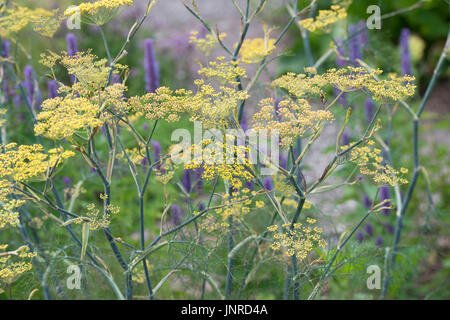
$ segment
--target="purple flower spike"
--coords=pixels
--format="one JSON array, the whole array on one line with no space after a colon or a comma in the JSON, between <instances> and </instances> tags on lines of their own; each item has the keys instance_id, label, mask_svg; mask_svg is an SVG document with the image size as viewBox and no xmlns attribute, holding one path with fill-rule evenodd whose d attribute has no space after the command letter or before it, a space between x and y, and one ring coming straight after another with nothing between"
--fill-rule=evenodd
<instances>
[{"instance_id":1,"label":"purple flower spike","mask_svg":"<svg viewBox=\"0 0 450 320\"><path fill-rule=\"evenodd\" d=\"M382 247L383 245L383 240L381 236L378 236L375 241L375 243L378 247Z\"/></svg>"},{"instance_id":2,"label":"purple flower spike","mask_svg":"<svg viewBox=\"0 0 450 320\"><path fill-rule=\"evenodd\" d=\"M392 224L386 223L385 222L384 226L386 230L389 234L393 234L394 232L394 226Z\"/></svg>"},{"instance_id":3,"label":"purple flower spike","mask_svg":"<svg viewBox=\"0 0 450 320\"><path fill-rule=\"evenodd\" d=\"M363 239L364 241L364 236L362 231L360 230L358 230L356 234L356 238L360 244L361 242L362 244Z\"/></svg>"},{"instance_id":4,"label":"purple flower spike","mask_svg":"<svg viewBox=\"0 0 450 320\"><path fill-rule=\"evenodd\" d=\"M32 105L34 94L33 72L31 65L27 65L24 69L24 81L22 85L26 92L27 98L29 104Z\"/></svg>"},{"instance_id":5,"label":"purple flower spike","mask_svg":"<svg viewBox=\"0 0 450 320\"><path fill-rule=\"evenodd\" d=\"M159 67L155 57L153 46L153 39L144 39L144 60L145 76L146 88L147 92L154 92L159 86Z\"/></svg>"},{"instance_id":6,"label":"purple flower spike","mask_svg":"<svg viewBox=\"0 0 450 320\"><path fill-rule=\"evenodd\" d=\"M197 206L199 211L201 212L202 211L206 208L204 204L202 203L204 202L199 202Z\"/></svg>"},{"instance_id":7,"label":"purple flower spike","mask_svg":"<svg viewBox=\"0 0 450 320\"><path fill-rule=\"evenodd\" d=\"M350 136L347 131L344 131L344 133L342 135L341 141L343 145L348 145L350 142Z\"/></svg>"},{"instance_id":8,"label":"purple flower spike","mask_svg":"<svg viewBox=\"0 0 450 320\"><path fill-rule=\"evenodd\" d=\"M191 189L191 174L190 170L186 169L183 172L182 182L183 186L187 193L190 193Z\"/></svg>"},{"instance_id":9,"label":"purple flower spike","mask_svg":"<svg viewBox=\"0 0 450 320\"><path fill-rule=\"evenodd\" d=\"M9 57L10 55L11 47L11 43L8 41L2 41L1 56L5 58Z\"/></svg>"},{"instance_id":10,"label":"purple flower spike","mask_svg":"<svg viewBox=\"0 0 450 320\"><path fill-rule=\"evenodd\" d=\"M68 187L70 187L72 185L71 180L68 176L64 176L63 178L62 176L62 182Z\"/></svg>"},{"instance_id":11,"label":"purple flower spike","mask_svg":"<svg viewBox=\"0 0 450 320\"><path fill-rule=\"evenodd\" d=\"M68 56L74 56L78 51L77 43L77 39L75 35L71 33L69 33L66 35L67 47L67 52Z\"/></svg>"},{"instance_id":12,"label":"purple flower spike","mask_svg":"<svg viewBox=\"0 0 450 320\"><path fill-rule=\"evenodd\" d=\"M151 142L152 144L153 150L153 154L155 159L153 160L158 161L160 159L161 151L161 146L159 142L155 140Z\"/></svg>"},{"instance_id":13,"label":"purple flower spike","mask_svg":"<svg viewBox=\"0 0 450 320\"><path fill-rule=\"evenodd\" d=\"M361 20L358 24L358 29L360 33L359 36L360 46L363 46L367 44L368 42L368 34L366 24L367 23L363 20Z\"/></svg>"},{"instance_id":14,"label":"purple flower spike","mask_svg":"<svg viewBox=\"0 0 450 320\"><path fill-rule=\"evenodd\" d=\"M149 125L146 123L145 122L142 126L142 130L147 131L149 129Z\"/></svg>"},{"instance_id":15,"label":"purple flower spike","mask_svg":"<svg viewBox=\"0 0 450 320\"><path fill-rule=\"evenodd\" d=\"M273 185L272 178L270 177L265 177L263 181L263 185L266 190L271 191L273 190Z\"/></svg>"},{"instance_id":16,"label":"purple flower spike","mask_svg":"<svg viewBox=\"0 0 450 320\"><path fill-rule=\"evenodd\" d=\"M58 93L57 94L58 87L59 87L57 82L54 80L50 80L47 82L48 88L48 97L49 99L57 97Z\"/></svg>"},{"instance_id":17,"label":"purple flower spike","mask_svg":"<svg viewBox=\"0 0 450 320\"><path fill-rule=\"evenodd\" d=\"M411 75L411 59L409 47L409 41L410 33L409 29L405 28L401 30L400 42L401 58L401 62L402 74L405 75Z\"/></svg>"},{"instance_id":18,"label":"purple flower spike","mask_svg":"<svg viewBox=\"0 0 450 320\"><path fill-rule=\"evenodd\" d=\"M363 199L363 204L365 208L370 209L372 205L372 201L370 199L367 195L368 194L364 194Z\"/></svg>"},{"instance_id":19,"label":"purple flower spike","mask_svg":"<svg viewBox=\"0 0 450 320\"><path fill-rule=\"evenodd\" d=\"M181 224L182 220L182 214L181 210L178 205L175 204L171 206L171 216L170 220L174 225L178 225Z\"/></svg>"},{"instance_id":20,"label":"purple flower spike","mask_svg":"<svg viewBox=\"0 0 450 320\"><path fill-rule=\"evenodd\" d=\"M367 223L364 227L365 230L369 237L371 237L372 236L374 231L373 232L373 227L371 223Z\"/></svg>"},{"instance_id":21,"label":"purple flower spike","mask_svg":"<svg viewBox=\"0 0 450 320\"><path fill-rule=\"evenodd\" d=\"M362 57L360 47L360 38L358 32L359 34L359 29L357 25L351 24L349 27L349 56L352 61L356 61L356 59L361 59Z\"/></svg>"},{"instance_id":22,"label":"purple flower spike","mask_svg":"<svg viewBox=\"0 0 450 320\"><path fill-rule=\"evenodd\" d=\"M390 190L388 186L384 186L380 188L380 199L383 201L389 199L391 199ZM382 213L385 215L389 215L391 213L391 209L383 209ZM382 205L385 206L390 206L391 204L391 202L389 201Z\"/></svg>"},{"instance_id":23,"label":"purple flower spike","mask_svg":"<svg viewBox=\"0 0 450 320\"><path fill-rule=\"evenodd\" d=\"M365 113L366 121L369 123L372 119L374 115L375 107L375 105L372 99L371 98L367 98L365 102Z\"/></svg>"}]
</instances>

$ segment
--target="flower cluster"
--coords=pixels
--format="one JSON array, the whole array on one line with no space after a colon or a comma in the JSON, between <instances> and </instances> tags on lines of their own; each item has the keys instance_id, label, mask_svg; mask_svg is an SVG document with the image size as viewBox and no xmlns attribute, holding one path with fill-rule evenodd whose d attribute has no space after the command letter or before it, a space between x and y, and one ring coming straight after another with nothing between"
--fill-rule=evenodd
<instances>
[{"instance_id":1,"label":"flower cluster","mask_svg":"<svg viewBox=\"0 0 450 320\"><path fill-rule=\"evenodd\" d=\"M230 217L234 224L238 224L242 222L245 217L255 208L259 209L264 206L264 201L253 201L253 199L256 195L256 191L251 191L247 188L244 188L239 191L232 192L231 195L227 193L222 196L222 206L211 213L207 213L199 226L203 229L210 232L214 231L227 230L230 226Z\"/></svg>"},{"instance_id":2,"label":"flower cluster","mask_svg":"<svg viewBox=\"0 0 450 320\"><path fill-rule=\"evenodd\" d=\"M394 186L397 184L404 184L408 182L405 178L401 177L409 171L405 168L400 168L400 170L396 170L387 164L383 164L383 158L381 155L381 150L374 147L374 140L369 140L366 145L353 148L350 153L350 161L358 165L361 174L369 176L373 178L374 182L380 185L384 185L388 184ZM349 146L348 145L340 147L345 151Z\"/></svg>"},{"instance_id":3,"label":"flower cluster","mask_svg":"<svg viewBox=\"0 0 450 320\"><path fill-rule=\"evenodd\" d=\"M29 25L31 25L36 32L51 38L58 29L60 25L60 18L58 15L58 10L50 11L40 8L34 9L30 9L26 7L16 6L14 8L8 9L4 7L0 11L0 37L10 38L14 37L17 33Z\"/></svg>"},{"instance_id":4,"label":"flower cluster","mask_svg":"<svg viewBox=\"0 0 450 320\"><path fill-rule=\"evenodd\" d=\"M239 101L248 98L248 94L244 91L236 89L237 85L236 78L240 76L245 76L245 70L237 66L237 62L225 61L223 57L219 57L216 61L211 61L207 67L203 67L197 72L206 79L200 79L194 80L199 89L194 94L191 90L180 89L174 91L166 87L160 87L153 93L148 93L140 97L132 97L129 101L131 108L137 112L143 113L147 119L165 119L168 121L179 121L179 113L186 113L191 115L190 121L202 121L203 128L218 127L224 126L228 123L226 119L232 111L236 111ZM213 87L216 82L219 88Z\"/></svg>"},{"instance_id":5,"label":"flower cluster","mask_svg":"<svg viewBox=\"0 0 450 320\"><path fill-rule=\"evenodd\" d=\"M9 245L5 244L0 246L0 293L9 285L19 278L23 274L28 271L32 269L32 263L30 262L32 258L36 257L37 254L30 251L29 247L23 246L13 251L5 251Z\"/></svg>"},{"instance_id":6,"label":"flower cluster","mask_svg":"<svg viewBox=\"0 0 450 320\"><path fill-rule=\"evenodd\" d=\"M221 42L227 35L226 33L222 33L218 35L218 37L210 33L205 36L205 38L199 38L197 37L199 33L198 31L192 31L189 39L189 43L194 44L195 44L196 48L201 51L207 56L209 56L216 47L219 39Z\"/></svg>"},{"instance_id":7,"label":"flower cluster","mask_svg":"<svg viewBox=\"0 0 450 320\"><path fill-rule=\"evenodd\" d=\"M235 189L239 189L243 186L242 179L248 181L252 180L252 176L245 167L251 166L249 159L246 155L249 153L249 148L244 146L238 146L220 141L214 141L206 139L201 141L198 145L195 144L191 146L192 159L186 163L184 169L198 170L202 172L202 178L206 180L212 180L216 177L219 176L228 183Z\"/></svg>"},{"instance_id":8,"label":"flower cluster","mask_svg":"<svg viewBox=\"0 0 450 320\"><path fill-rule=\"evenodd\" d=\"M125 5L129 6L133 5L133 0L100 0L93 2L85 2L75 7L71 7L64 12L64 15L71 16L78 13L83 14L93 15L97 14L100 9L116 9L120 7Z\"/></svg>"},{"instance_id":9,"label":"flower cluster","mask_svg":"<svg viewBox=\"0 0 450 320\"><path fill-rule=\"evenodd\" d=\"M271 38L265 39L267 38L257 38L253 39L247 39L243 41L240 51L241 57L242 62L246 64L258 63L265 57L271 54L271 53L275 48L275 39Z\"/></svg>"},{"instance_id":10,"label":"flower cluster","mask_svg":"<svg viewBox=\"0 0 450 320\"><path fill-rule=\"evenodd\" d=\"M329 32L330 30L328 27L333 24L340 20L345 19L347 15L346 9L341 7L338 5L332 5L330 10L319 10L318 15L314 18L310 18L304 19L299 22L300 26L301 26L311 32L320 30L322 31Z\"/></svg>"},{"instance_id":11,"label":"flower cluster","mask_svg":"<svg viewBox=\"0 0 450 320\"><path fill-rule=\"evenodd\" d=\"M316 129L324 121L332 120L333 116L331 112L324 110L313 110L306 99L298 99L295 101L285 98L276 105L274 99L268 98L260 101L259 105L260 109L253 117L253 129L257 131L260 130L273 130L278 132L280 137L280 145L284 147L288 147L294 143L298 138L310 133Z\"/></svg>"},{"instance_id":12,"label":"flower cluster","mask_svg":"<svg viewBox=\"0 0 450 320\"><path fill-rule=\"evenodd\" d=\"M43 57L41 62L52 69L54 65L58 61L79 81L70 86L62 86L57 90L60 96L43 101L40 113L36 116L35 134L45 136L52 139L60 139L72 137L78 130L86 128L94 129L100 127L111 115L107 111L114 111L120 113L128 111L129 105L124 96L127 87L121 83L108 84L108 77L112 70L106 64L106 59L95 61L96 57L88 52L79 52L72 56L65 54L61 56L53 54ZM118 70L126 68L125 66L115 65Z\"/></svg>"},{"instance_id":13,"label":"flower cluster","mask_svg":"<svg viewBox=\"0 0 450 320\"><path fill-rule=\"evenodd\" d=\"M411 83L416 79L411 76L407 76L399 77L393 74L389 74L389 79L378 80L374 78L383 72L378 69L368 72L363 68L348 66L340 69L329 69L325 74L314 74L309 77L304 74L299 74L289 73L273 81L272 85L278 87L285 89L291 94L299 98L303 97L307 94L324 95L323 88L330 85L339 90L344 92L348 92L366 89L372 95L374 100L381 102L388 100L396 101L414 95L415 85Z\"/></svg>"},{"instance_id":14,"label":"flower cluster","mask_svg":"<svg viewBox=\"0 0 450 320\"><path fill-rule=\"evenodd\" d=\"M300 261L304 260L313 249L316 246L323 248L327 245L326 241L322 238L322 229L316 226L312 226L316 223L316 220L311 218L306 218L306 222L304 224L300 223L294 223L292 227L289 223L281 225L281 229L278 225L273 225L267 228L269 231L273 233L274 242L272 243L271 248L276 251L284 249L287 256L291 257L295 256Z\"/></svg>"}]
</instances>

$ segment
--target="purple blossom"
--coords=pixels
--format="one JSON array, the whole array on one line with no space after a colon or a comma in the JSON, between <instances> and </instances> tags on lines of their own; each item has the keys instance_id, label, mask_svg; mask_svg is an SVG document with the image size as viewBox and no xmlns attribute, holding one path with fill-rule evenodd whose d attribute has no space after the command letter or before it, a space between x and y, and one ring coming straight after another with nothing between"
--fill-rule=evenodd
<instances>
[{"instance_id":1,"label":"purple blossom","mask_svg":"<svg viewBox=\"0 0 450 320\"><path fill-rule=\"evenodd\" d=\"M194 179L193 179L195 182L195 189L197 192L201 192L203 189L203 182L202 178L203 170L202 168L196 168L193 172Z\"/></svg>"},{"instance_id":2,"label":"purple blossom","mask_svg":"<svg viewBox=\"0 0 450 320\"><path fill-rule=\"evenodd\" d=\"M145 76L146 88L147 92L154 92L159 86L159 67L157 62L155 56L153 45L153 39L144 39L144 60Z\"/></svg>"},{"instance_id":3,"label":"purple blossom","mask_svg":"<svg viewBox=\"0 0 450 320\"><path fill-rule=\"evenodd\" d=\"M365 208L370 209L372 205L372 201L370 199L367 194L364 194L363 199L363 204Z\"/></svg>"},{"instance_id":4,"label":"purple blossom","mask_svg":"<svg viewBox=\"0 0 450 320\"><path fill-rule=\"evenodd\" d=\"M395 233L394 232L394 227L393 225L388 223L384 223L383 225L388 233L391 234Z\"/></svg>"},{"instance_id":5,"label":"purple blossom","mask_svg":"<svg viewBox=\"0 0 450 320\"><path fill-rule=\"evenodd\" d=\"M381 236L377 236L375 242L376 246L381 247L383 246L383 240Z\"/></svg>"},{"instance_id":6,"label":"purple blossom","mask_svg":"<svg viewBox=\"0 0 450 320\"><path fill-rule=\"evenodd\" d=\"M146 123L145 122L142 126L142 130L147 131L149 129L149 125Z\"/></svg>"},{"instance_id":7,"label":"purple blossom","mask_svg":"<svg viewBox=\"0 0 450 320\"><path fill-rule=\"evenodd\" d=\"M11 47L11 43L8 41L2 41L1 56L5 58L9 57L10 55Z\"/></svg>"},{"instance_id":8,"label":"purple blossom","mask_svg":"<svg viewBox=\"0 0 450 320\"><path fill-rule=\"evenodd\" d=\"M361 51L360 48L360 39L358 35L359 30L358 25L352 24L349 27L349 57L352 61L356 61L356 59L361 59L362 57Z\"/></svg>"},{"instance_id":9,"label":"purple blossom","mask_svg":"<svg viewBox=\"0 0 450 320\"><path fill-rule=\"evenodd\" d=\"M68 56L75 56L78 51L77 43L77 39L75 35L71 33L69 33L66 35L67 47L67 52Z\"/></svg>"},{"instance_id":10,"label":"purple blossom","mask_svg":"<svg viewBox=\"0 0 450 320\"><path fill-rule=\"evenodd\" d=\"M273 190L273 185L272 178L270 177L265 177L263 181L263 185L266 190L271 191Z\"/></svg>"},{"instance_id":11,"label":"purple blossom","mask_svg":"<svg viewBox=\"0 0 450 320\"><path fill-rule=\"evenodd\" d=\"M204 204L202 204L204 203L200 201L197 206L199 211L201 212L202 211L206 208Z\"/></svg>"},{"instance_id":12,"label":"purple blossom","mask_svg":"<svg viewBox=\"0 0 450 320\"><path fill-rule=\"evenodd\" d=\"M68 56L75 56L78 51L77 43L77 39L75 35L71 33L68 33L66 36L67 48L67 52ZM75 83L75 77L74 75L70 75L70 79L72 83Z\"/></svg>"},{"instance_id":13,"label":"purple blossom","mask_svg":"<svg viewBox=\"0 0 450 320\"><path fill-rule=\"evenodd\" d=\"M364 241L364 236L362 231L360 230L358 230L356 234L356 238L360 244L361 242L362 244L363 239Z\"/></svg>"},{"instance_id":14,"label":"purple blossom","mask_svg":"<svg viewBox=\"0 0 450 320\"><path fill-rule=\"evenodd\" d=\"M358 24L358 28L360 33L359 36L360 45L361 47L367 44L368 42L368 34L366 24L367 23L363 20L361 20Z\"/></svg>"},{"instance_id":15,"label":"purple blossom","mask_svg":"<svg viewBox=\"0 0 450 320\"><path fill-rule=\"evenodd\" d=\"M58 87L59 87L57 82L54 80L48 80L47 83L48 89L48 93L47 95L49 99L57 97L58 93L57 94Z\"/></svg>"},{"instance_id":16,"label":"purple blossom","mask_svg":"<svg viewBox=\"0 0 450 320\"><path fill-rule=\"evenodd\" d=\"M401 30L400 42L401 60L401 64L402 74L405 75L411 75L411 59L409 47L409 41L410 33L409 29L405 28Z\"/></svg>"},{"instance_id":17,"label":"purple blossom","mask_svg":"<svg viewBox=\"0 0 450 320\"><path fill-rule=\"evenodd\" d=\"M178 205L175 204L171 206L171 216L170 220L174 225L178 225L181 224L183 216L181 210Z\"/></svg>"},{"instance_id":18,"label":"purple blossom","mask_svg":"<svg viewBox=\"0 0 450 320\"><path fill-rule=\"evenodd\" d=\"M374 115L375 107L375 105L372 99L371 98L367 98L365 102L365 113L366 121L369 123L372 119Z\"/></svg>"},{"instance_id":19,"label":"purple blossom","mask_svg":"<svg viewBox=\"0 0 450 320\"><path fill-rule=\"evenodd\" d=\"M364 228L366 232L369 237L373 236L374 231L373 228L372 224L370 223L366 223L368 224L365 224Z\"/></svg>"},{"instance_id":20,"label":"purple blossom","mask_svg":"<svg viewBox=\"0 0 450 320\"><path fill-rule=\"evenodd\" d=\"M63 176L62 179L61 179L64 184L68 187L70 187L72 184L70 177L66 176Z\"/></svg>"},{"instance_id":21,"label":"purple blossom","mask_svg":"<svg viewBox=\"0 0 450 320\"><path fill-rule=\"evenodd\" d=\"M286 170L287 170L287 156L283 154L280 154L280 167Z\"/></svg>"},{"instance_id":22,"label":"purple blossom","mask_svg":"<svg viewBox=\"0 0 450 320\"><path fill-rule=\"evenodd\" d=\"M350 142L350 136L347 131L344 131L342 135L341 141L343 145L348 145Z\"/></svg>"},{"instance_id":23,"label":"purple blossom","mask_svg":"<svg viewBox=\"0 0 450 320\"><path fill-rule=\"evenodd\" d=\"M382 186L380 189L380 197L381 201L391 199L390 190L388 186ZM391 209L383 209L382 213L385 215L389 215L391 213ZM385 203L384 202L383 206L390 206L391 204L391 202L389 201Z\"/></svg>"},{"instance_id":24,"label":"purple blossom","mask_svg":"<svg viewBox=\"0 0 450 320\"><path fill-rule=\"evenodd\" d=\"M191 189L191 173L189 169L184 169L182 178L182 182L183 186L187 193L190 193Z\"/></svg>"},{"instance_id":25,"label":"purple blossom","mask_svg":"<svg viewBox=\"0 0 450 320\"><path fill-rule=\"evenodd\" d=\"M22 87L24 88L28 103L31 106L33 102L35 91L34 87L33 74L33 70L31 66L30 65L26 65L23 72L24 74L24 82L22 83Z\"/></svg>"}]
</instances>

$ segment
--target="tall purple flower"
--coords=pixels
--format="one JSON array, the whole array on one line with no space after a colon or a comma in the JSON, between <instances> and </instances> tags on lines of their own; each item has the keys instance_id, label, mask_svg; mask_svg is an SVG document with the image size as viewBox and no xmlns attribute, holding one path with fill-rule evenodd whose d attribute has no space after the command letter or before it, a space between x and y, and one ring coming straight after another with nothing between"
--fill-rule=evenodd
<instances>
[{"instance_id":1,"label":"tall purple flower","mask_svg":"<svg viewBox=\"0 0 450 320\"><path fill-rule=\"evenodd\" d=\"M383 240L381 236L377 236L375 242L376 246L381 247L383 246Z\"/></svg>"},{"instance_id":2,"label":"tall purple flower","mask_svg":"<svg viewBox=\"0 0 450 320\"><path fill-rule=\"evenodd\" d=\"M409 29L405 28L401 30L400 42L401 60L401 64L402 74L405 75L411 75L411 59L409 47L409 41L410 33Z\"/></svg>"},{"instance_id":3,"label":"tall purple flower","mask_svg":"<svg viewBox=\"0 0 450 320\"><path fill-rule=\"evenodd\" d=\"M182 178L182 182L183 186L187 193L190 193L191 189L191 173L189 169L184 169Z\"/></svg>"},{"instance_id":4,"label":"tall purple flower","mask_svg":"<svg viewBox=\"0 0 450 320\"><path fill-rule=\"evenodd\" d=\"M371 98L367 98L365 102L365 113L366 121L369 123L372 119L374 115L375 109L375 105L372 99Z\"/></svg>"},{"instance_id":5,"label":"tall purple flower","mask_svg":"<svg viewBox=\"0 0 450 320\"><path fill-rule=\"evenodd\" d=\"M266 190L271 191L273 190L273 185L272 178L270 177L265 177L263 181L263 185Z\"/></svg>"},{"instance_id":6,"label":"tall purple flower","mask_svg":"<svg viewBox=\"0 0 450 320\"><path fill-rule=\"evenodd\" d=\"M171 216L170 220L174 225L178 225L181 224L183 216L181 210L178 205L175 204L171 206Z\"/></svg>"},{"instance_id":7,"label":"tall purple flower","mask_svg":"<svg viewBox=\"0 0 450 320\"><path fill-rule=\"evenodd\" d=\"M364 236L362 231L360 230L358 230L356 234L356 238L360 244L361 242L362 244L363 239L364 241Z\"/></svg>"},{"instance_id":8,"label":"tall purple flower","mask_svg":"<svg viewBox=\"0 0 450 320\"><path fill-rule=\"evenodd\" d=\"M32 105L35 91L34 89L33 70L31 66L30 65L26 65L24 69L24 81L22 84L23 88L24 88L27 99L30 106Z\"/></svg>"},{"instance_id":9,"label":"tall purple flower","mask_svg":"<svg viewBox=\"0 0 450 320\"><path fill-rule=\"evenodd\" d=\"M57 97L58 83L54 80L48 80L47 83L48 89L48 93L47 95L49 99L51 99Z\"/></svg>"},{"instance_id":10,"label":"tall purple flower","mask_svg":"<svg viewBox=\"0 0 450 320\"><path fill-rule=\"evenodd\" d=\"M67 47L67 52L68 56L74 56L78 51L77 43L77 39L75 35L71 33L69 33L66 35Z\"/></svg>"},{"instance_id":11,"label":"tall purple flower","mask_svg":"<svg viewBox=\"0 0 450 320\"><path fill-rule=\"evenodd\" d=\"M4 40L6 41L2 41L1 54L2 57L6 58L10 56L11 46L11 42Z\"/></svg>"},{"instance_id":12,"label":"tall purple flower","mask_svg":"<svg viewBox=\"0 0 450 320\"><path fill-rule=\"evenodd\" d=\"M362 20L358 23L358 29L360 33L359 35L360 47L361 48L368 43L368 34L366 25L366 21Z\"/></svg>"},{"instance_id":13,"label":"tall purple flower","mask_svg":"<svg viewBox=\"0 0 450 320\"><path fill-rule=\"evenodd\" d=\"M156 162L161 160L161 146L159 142L155 140L154 140L152 141L151 142L153 151L153 155L154 159L153 162ZM159 170L163 171L161 162L157 166L156 164L156 169Z\"/></svg>"},{"instance_id":14,"label":"tall purple flower","mask_svg":"<svg viewBox=\"0 0 450 320\"><path fill-rule=\"evenodd\" d=\"M361 59L362 57L361 53L360 44L359 30L358 25L352 23L349 27L349 57L353 62L357 59Z\"/></svg>"},{"instance_id":15,"label":"tall purple flower","mask_svg":"<svg viewBox=\"0 0 450 320\"><path fill-rule=\"evenodd\" d=\"M344 131L342 135L341 141L343 145L348 145L350 142L350 136L348 132L346 131Z\"/></svg>"},{"instance_id":16,"label":"tall purple flower","mask_svg":"<svg viewBox=\"0 0 450 320\"><path fill-rule=\"evenodd\" d=\"M390 190L388 186L382 186L380 189L380 198L382 201L386 200L391 199ZM385 215L389 215L391 213L391 209L383 209L382 213ZM384 202L383 206L390 206L391 204L391 202L389 201L385 203Z\"/></svg>"},{"instance_id":17,"label":"tall purple flower","mask_svg":"<svg viewBox=\"0 0 450 320\"><path fill-rule=\"evenodd\" d=\"M67 52L68 56L75 56L78 51L77 43L77 39L75 35L71 33L68 33L66 36L67 48ZM72 83L75 83L75 77L74 75L70 75L70 79Z\"/></svg>"},{"instance_id":18,"label":"tall purple flower","mask_svg":"<svg viewBox=\"0 0 450 320\"><path fill-rule=\"evenodd\" d=\"M363 204L365 208L370 209L372 205L372 201L370 199L367 194L364 194L363 199Z\"/></svg>"},{"instance_id":19,"label":"tall purple flower","mask_svg":"<svg viewBox=\"0 0 450 320\"><path fill-rule=\"evenodd\" d=\"M159 86L159 67L157 62L155 56L153 45L153 39L144 39L144 60L145 76L146 88L147 92L154 92Z\"/></svg>"},{"instance_id":20,"label":"tall purple flower","mask_svg":"<svg viewBox=\"0 0 450 320\"><path fill-rule=\"evenodd\" d=\"M68 187L70 187L72 184L70 177L66 176L63 176L62 179L61 179L64 184Z\"/></svg>"},{"instance_id":21,"label":"tall purple flower","mask_svg":"<svg viewBox=\"0 0 450 320\"><path fill-rule=\"evenodd\" d=\"M370 237L372 236L374 232L373 227L371 223L366 223L364 227L365 230L368 236Z\"/></svg>"}]
</instances>

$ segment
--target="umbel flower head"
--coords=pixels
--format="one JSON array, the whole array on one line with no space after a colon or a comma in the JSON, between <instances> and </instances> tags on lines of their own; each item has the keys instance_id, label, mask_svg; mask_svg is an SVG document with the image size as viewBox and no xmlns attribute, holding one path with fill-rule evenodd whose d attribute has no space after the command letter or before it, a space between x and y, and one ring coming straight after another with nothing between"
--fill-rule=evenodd
<instances>
[{"instance_id":1,"label":"umbel flower head","mask_svg":"<svg viewBox=\"0 0 450 320\"><path fill-rule=\"evenodd\" d=\"M304 19L299 22L300 26L301 26L311 32L318 31L322 31L327 32L331 31L329 26L335 23L340 20L345 19L347 15L346 9L341 7L338 5L332 5L329 10L319 10L318 15L314 18L310 18Z\"/></svg>"},{"instance_id":2,"label":"umbel flower head","mask_svg":"<svg viewBox=\"0 0 450 320\"><path fill-rule=\"evenodd\" d=\"M3 37L12 39L23 29L30 25L31 25L36 32L48 37L52 37L59 27L60 23L60 18L58 15L58 10L50 11L40 8L34 9L30 9L26 7L16 6L12 8L8 9L4 6L0 10L0 36Z\"/></svg>"},{"instance_id":3,"label":"umbel flower head","mask_svg":"<svg viewBox=\"0 0 450 320\"><path fill-rule=\"evenodd\" d=\"M95 25L100 26L108 22L115 14L120 6L129 6L133 5L133 0L99 0L92 2L84 2L77 6L73 6L68 8L64 13L65 16L72 16L78 14L80 14L83 19L86 23Z\"/></svg>"},{"instance_id":4,"label":"umbel flower head","mask_svg":"<svg viewBox=\"0 0 450 320\"><path fill-rule=\"evenodd\" d=\"M37 144L33 145L17 145L15 142L9 144L0 146L1 150L0 155L0 201L2 204L0 208L0 229L10 226L17 226L19 222L19 216L18 209L26 202L17 197L11 198L16 193L13 187L15 183L22 182L37 178L45 178L45 174L60 164L65 159L74 156L73 151L64 151L62 148L52 149L45 153L42 145Z\"/></svg>"},{"instance_id":5,"label":"umbel flower head","mask_svg":"<svg viewBox=\"0 0 450 320\"><path fill-rule=\"evenodd\" d=\"M322 229L314 225L316 220L308 217L304 223L294 223L291 227L291 223L284 224L280 227L277 225L273 225L267 228L269 231L273 233L273 238L274 240L271 246L274 251L284 250L286 255L290 257L295 256L300 261L304 260L307 256L316 246L323 248L327 245L326 241L322 238Z\"/></svg>"},{"instance_id":6,"label":"umbel flower head","mask_svg":"<svg viewBox=\"0 0 450 320\"><path fill-rule=\"evenodd\" d=\"M265 57L271 54L271 53L275 48L275 39L271 38L256 38L252 39L245 39L240 50L241 58L242 62L246 64L258 63Z\"/></svg>"}]
</instances>

